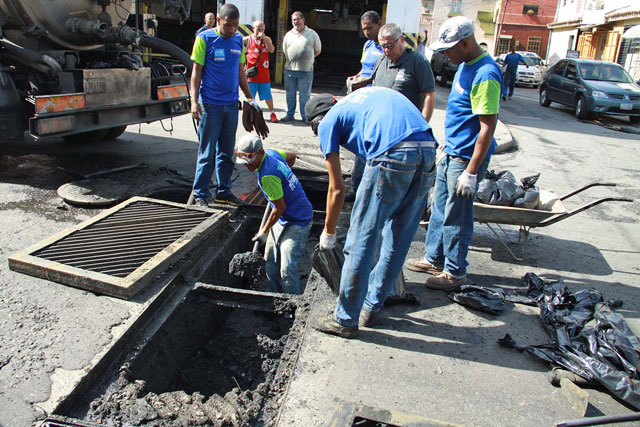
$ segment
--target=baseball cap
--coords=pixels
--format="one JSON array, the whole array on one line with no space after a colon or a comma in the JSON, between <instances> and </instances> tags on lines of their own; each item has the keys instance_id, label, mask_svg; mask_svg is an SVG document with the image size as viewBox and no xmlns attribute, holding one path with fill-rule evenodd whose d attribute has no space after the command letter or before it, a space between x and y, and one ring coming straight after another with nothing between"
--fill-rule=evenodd
<instances>
[{"instance_id":1,"label":"baseball cap","mask_svg":"<svg viewBox=\"0 0 640 427\"><path fill-rule=\"evenodd\" d=\"M474 34L474 25L472 20L464 16L455 16L442 23L440 27L438 40L429 46L430 49L436 52L444 51L456 45L460 41Z\"/></svg>"},{"instance_id":2,"label":"baseball cap","mask_svg":"<svg viewBox=\"0 0 640 427\"><path fill-rule=\"evenodd\" d=\"M313 96L307 103L305 107L305 113L308 119L311 120L317 116L327 112L337 101L333 95L324 93Z\"/></svg>"},{"instance_id":3,"label":"baseball cap","mask_svg":"<svg viewBox=\"0 0 640 427\"><path fill-rule=\"evenodd\" d=\"M242 164L246 164L252 161L259 150L263 148L262 142L259 136L252 134L246 134L240 138L236 145L235 151L236 157L236 163Z\"/></svg>"}]
</instances>

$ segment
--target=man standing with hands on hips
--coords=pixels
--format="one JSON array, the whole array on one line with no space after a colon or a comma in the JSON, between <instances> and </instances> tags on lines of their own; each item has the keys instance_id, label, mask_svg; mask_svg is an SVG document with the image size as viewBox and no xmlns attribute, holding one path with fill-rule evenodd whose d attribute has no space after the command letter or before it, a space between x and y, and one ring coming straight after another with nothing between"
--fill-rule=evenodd
<instances>
[{"instance_id":1,"label":"man standing with hands on hips","mask_svg":"<svg viewBox=\"0 0 640 427\"><path fill-rule=\"evenodd\" d=\"M454 65L460 64L452 85L446 110L444 156L438 165L436 181L431 206L431 215L425 243L425 258L407 260L406 265L410 270L432 274L426 281L426 287L448 291L456 290L467 282L467 255L473 232L473 200L478 184L482 180L491 156L497 145L493 137L497 122L502 82L501 69L486 51L482 49L475 40L473 21L463 16L456 16L441 24L438 41L429 47L435 51L444 51Z\"/></svg>"},{"instance_id":2,"label":"man standing with hands on hips","mask_svg":"<svg viewBox=\"0 0 640 427\"><path fill-rule=\"evenodd\" d=\"M209 185L215 168L217 183L215 202L237 206L244 203L232 193L231 177L234 167L233 158L238 117L238 85L252 106L259 110L257 103L253 99L247 81L244 64L245 56L242 36L236 32L239 22L239 11L235 5L225 4L220 9L216 19L217 25L215 29L201 32L196 38L192 53L193 69L191 79L191 112L194 119L199 122L198 130L199 146L193 193L197 206L208 206L210 195Z\"/></svg>"}]
</instances>

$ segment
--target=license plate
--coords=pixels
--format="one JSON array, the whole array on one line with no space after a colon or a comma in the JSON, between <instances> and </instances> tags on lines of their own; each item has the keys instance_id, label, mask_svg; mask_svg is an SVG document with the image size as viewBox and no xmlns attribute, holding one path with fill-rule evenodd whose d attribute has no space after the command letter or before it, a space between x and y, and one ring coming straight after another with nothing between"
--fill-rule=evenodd
<instances>
[{"instance_id":1,"label":"license plate","mask_svg":"<svg viewBox=\"0 0 640 427\"><path fill-rule=\"evenodd\" d=\"M621 104L620 105L620 109L623 110L632 110L633 108L633 104L623 103Z\"/></svg>"}]
</instances>

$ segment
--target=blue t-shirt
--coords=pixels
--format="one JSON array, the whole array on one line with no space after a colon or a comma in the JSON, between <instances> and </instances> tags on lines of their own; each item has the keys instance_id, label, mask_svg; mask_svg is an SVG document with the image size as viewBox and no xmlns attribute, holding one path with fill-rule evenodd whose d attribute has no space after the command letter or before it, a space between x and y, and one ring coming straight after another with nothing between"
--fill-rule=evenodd
<instances>
[{"instance_id":1,"label":"blue t-shirt","mask_svg":"<svg viewBox=\"0 0 640 427\"><path fill-rule=\"evenodd\" d=\"M378 44L371 40L367 40L364 46L362 55L361 60L362 67L360 73L360 77L369 77L372 75L374 67L378 59L383 53L382 47Z\"/></svg>"},{"instance_id":2,"label":"blue t-shirt","mask_svg":"<svg viewBox=\"0 0 640 427\"><path fill-rule=\"evenodd\" d=\"M505 62L507 65L507 67L506 71L510 73L515 73L517 72L517 68L519 63L524 63L524 59L520 54L516 53L514 54L510 53L508 54L507 54L505 58Z\"/></svg>"},{"instance_id":3,"label":"blue t-shirt","mask_svg":"<svg viewBox=\"0 0 640 427\"><path fill-rule=\"evenodd\" d=\"M341 145L350 151L368 160L378 157L401 141L435 141L431 128L419 111L404 95L391 89L380 87L368 87L357 90L345 97L332 107L320 123L318 129L321 150L325 157L330 153L339 152Z\"/></svg>"},{"instance_id":4,"label":"blue t-shirt","mask_svg":"<svg viewBox=\"0 0 640 427\"><path fill-rule=\"evenodd\" d=\"M203 103L217 105L229 105L238 102L239 72L239 64L245 62L243 39L237 31L232 37L224 37L218 33L217 29L200 32L195 39L191 60L203 66L202 78L200 88L200 98Z\"/></svg>"},{"instance_id":5,"label":"blue t-shirt","mask_svg":"<svg viewBox=\"0 0 640 427\"><path fill-rule=\"evenodd\" d=\"M501 69L491 57L486 53L473 60L460 65L454 79L448 101L445 122L445 152L450 155L471 159L475 145L480 129L480 122L477 115L489 115L498 114L501 91L502 79ZM495 152L496 142L493 137L487 156Z\"/></svg>"},{"instance_id":6,"label":"blue t-shirt","mask_svg":"<svg viewBox=\"0 0 640 427\"><path fill-rule=\"evenodd\" d=\"M313 209L299 181L286 162L285 152L278 150L269 150L265 150L265 155L259 167L257 176L258 184L273 207L272 201L281 199L283 196L286 207L284 214L279 218L278 222L283 225L294 225L305 226L309 224L313 213Z\"/></svg>"}]
</instances>

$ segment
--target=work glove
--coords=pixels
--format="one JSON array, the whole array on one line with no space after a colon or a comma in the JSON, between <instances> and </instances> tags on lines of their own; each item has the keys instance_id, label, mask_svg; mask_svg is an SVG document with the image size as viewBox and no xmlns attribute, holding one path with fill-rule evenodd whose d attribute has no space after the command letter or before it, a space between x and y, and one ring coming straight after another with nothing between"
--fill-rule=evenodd
<instances>
[{"instance_id":1,"label":"work glove","mask_svg":"<svg viewBox=\"0 0 640 427\"><path fill-rule=\"evenodd\" d=\"M323 231L320 237L319 245L321 250L325 250L334 249L336 246L337 242L337 238L335 234L329 234L325 232L327 231Z\"/></svg>"},{"instance_id":2,"label":"work glove","mask_svg":"<svg viewBox=\"0 0 640 427\"><path fill-rule=\"evenodd\" d=\"M476 190L477 175L473 175L463 171L461 175L457 178L456 193L457 195L464 198L472 198Z\"/></svg>"},{"instance_id":3,"label":"work glove","mask_svg":"<svg viewBox=\"0 0 640 427\"><path fill-rule=\"evenodd\" d=\"M267 238L267 234L262 232L263 231L259 231L252 239L252 242L258 242L262 245L264 245L266 242Z\"/></svg>"},{"instance_id":4,"label":"work glove","mask_svg":"<svg viewBox=\"0 0 640 427\"><path fill-rule=\"evenodd\" d=\"M255 99L254 99L249 102L250 106L256 110L256 111L261 112L261 109L259 105Z\"/></svg>"}]
</instances>

